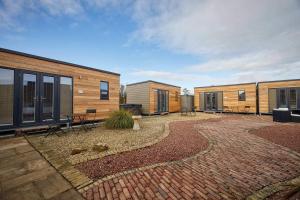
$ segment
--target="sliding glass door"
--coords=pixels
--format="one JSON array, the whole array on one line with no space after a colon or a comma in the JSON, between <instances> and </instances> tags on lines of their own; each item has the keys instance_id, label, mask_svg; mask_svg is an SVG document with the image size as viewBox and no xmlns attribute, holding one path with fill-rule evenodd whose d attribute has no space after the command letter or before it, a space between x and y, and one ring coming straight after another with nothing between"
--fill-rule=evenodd
<instances>
[{"instance_id":1,"label":"sliding glass door","mask_svg":"<svg viewBox=\"0 0 300 200\"><path fill-rule=\"evenodd\" d=\"M288 108L291 110L295 110L300 109L300 88L272 88L268 90L269 101L268 99L269 105L269 110L270 114L272 112L274 108Z\"/></svg>"},{"instance_id":2,"label":"sliding glass door","mask_svg":"<svg viewBox=\"0 0 300 200\"><path fill-rule=\"evenodd\" d=\"M156 94L157 102L157 113L168 112L169 112L169 91L163 90L157 90L157 96Z\"/></svg>"}]
</instances>

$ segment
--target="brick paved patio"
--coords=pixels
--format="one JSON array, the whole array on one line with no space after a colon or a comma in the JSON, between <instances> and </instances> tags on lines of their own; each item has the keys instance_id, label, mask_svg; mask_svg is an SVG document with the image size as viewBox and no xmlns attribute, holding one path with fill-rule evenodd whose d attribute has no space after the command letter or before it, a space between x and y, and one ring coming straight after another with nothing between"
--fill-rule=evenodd
<instances>
[{"instance_id":1,"label":"brick paved patio","mask_svg":"<svg viewBox=\"0 0 300 200\"><path fill-rule=\"evenodd\" d=\"M266 186L282 181L291 179L300 176L300 155L287 148L277 145L256 136L247 133L247 129L257 128L274 124L267 120L263 120L258 117L250 116L235 119L225 118L220 121L200 122L193 127L210 140L210 150L193 158L178 162L168 163L164 165L117 176L109 180L101 181L82 191L84 196L88 199L197 199L243 199Z\"/></svg>"}]
</instances>

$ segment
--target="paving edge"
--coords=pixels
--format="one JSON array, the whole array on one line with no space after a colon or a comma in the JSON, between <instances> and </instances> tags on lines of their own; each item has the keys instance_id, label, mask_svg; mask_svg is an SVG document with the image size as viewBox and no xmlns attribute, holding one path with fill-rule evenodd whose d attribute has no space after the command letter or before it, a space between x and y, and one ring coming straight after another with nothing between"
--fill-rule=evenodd
<instances>
[{"instance_id":1,"label":"paving edge","mask_svg":"<svg viewBox=\"0 0 300 200\"><path fill-rule=\"evenodd\" d=\"M257 191L246 198L246 200L262 200L273 195L278 192L283 191L286 189L291 189L300 188L300 176L296 177L296 178L286 181L279 182L265 187L260 190Z\"/></svg>"},{"instance_id":2,"label":"paving edge","mask_svg":"<svg viewBox=\"0 0 300 200\"><path fill-rule=\"evenodd\" d=\"M212 150L214 145L217 143L204 135L200 133L198 129L197 129L199 134L200 134L208 140L208 146L205 150L201 151L194 155L180 160L163 162L162 163L158 163L151 165L143 166L145 167L136 168L129 170L117 173L112 175L106 176L94 182L87 186L81 188L80 187L78 191L81 193L83 193L91 188L96 186L103 182L111 179L116 178L129 174L136 172L145 171L143 170L151 169L156 167L169 165L174 164L180 164L184 162L195 158L205 154Z\"/></svg>"}]
</instances>

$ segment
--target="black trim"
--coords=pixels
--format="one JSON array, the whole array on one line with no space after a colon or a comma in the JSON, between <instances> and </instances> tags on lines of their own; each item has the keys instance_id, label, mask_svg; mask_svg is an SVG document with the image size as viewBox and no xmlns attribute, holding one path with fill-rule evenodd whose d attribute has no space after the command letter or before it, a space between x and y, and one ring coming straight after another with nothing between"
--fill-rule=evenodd
<instances>
[{"instance_id":1,"label":"black trim","mask_svg":"<svg viewBox=\"0 0 300 200\"><path fill-rule=\"evenodd\" d=\"M182 88L179 86L177 86L165 83L155 81L151 80L147 80L147 81L138 82L129 84L127 84L127 86L138 85L139 84L148 83L152 82L150 83L155 83L164 85L173 87Z\"/></svg>"},{"instance_id":2,"label":"black trim","mask_svg":"<svg viewBox=\"0 0 300 200\"><path fill-rule=\"evenodd\" d=\"M246 83L234 84L220 85L216 85L206 86L194 87L194 89L199 88L203 88L216 87L231 86L245 85L252 84L256 84L256 82L249 82L251 83Z\"/></svg>"},{"instance_id":3,"label":"black trim","mask_svg":"<svg viewBox=\"0 0 300 200\"><path fill-rule=\"evenodd\" d=\"M30 54L22 52L11 50L3 48L0 48L0 52L8 53L13 54L30 58L32 58L45 61L52 62L60 64L67 65L79 68L96 71L99 72L105 73L113 75L120 76L120 74L118 73L102 70L90 67L85 66L72 63L58 60L54 59L52 59L40 56Z\"/></svg>"}]
</instances>

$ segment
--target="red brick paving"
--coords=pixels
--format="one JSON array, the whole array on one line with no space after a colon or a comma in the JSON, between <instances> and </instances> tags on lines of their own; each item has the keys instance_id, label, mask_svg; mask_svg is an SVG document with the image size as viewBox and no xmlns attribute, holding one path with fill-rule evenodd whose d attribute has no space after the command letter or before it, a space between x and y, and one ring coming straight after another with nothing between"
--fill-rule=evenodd
<instances>
[{"instance_id":1,"label":"red brick paving","mask_svg":"<svg viewBox=\"0 0 300 200\"><path fill-rule=\"evenodd\" d=\"M193 127L198 129L200 133L209 139L213 146L211 150L206 153L190 159L131 173L102 182L84 192L83 195L86 199L217 199L243 199L254 192L268 185L281 181L291 179L300 175L300 155L286 148L276 145L254 135L248 134L246 130L271 125L274 123L254 117L242 117L238 120L225 118L218 122L202 122Z\"/></svg>"},{"instance_id":2,"label":"red brick paving","mask_svg":"<svg viewBox=\"0 0 300 200\"><path fill-rule=\"evenodd\" d=\"M194 155L203 150L207 148L208 144L207 139L197 132L197 130L193 128L197 121L181 121L170 123L170 134L160 142L151 146L144 148L142 148L128 152L124 152L119 154L110 155L103 158L93 160L76 165L76 168L87 175L90 178L96 180L105 176L115 174L115 173L154 164L159 163L170 161L180 160L187 157ZM189 132L185 132L185 130L190 130Z\"/></svg>"}]
</instances>

